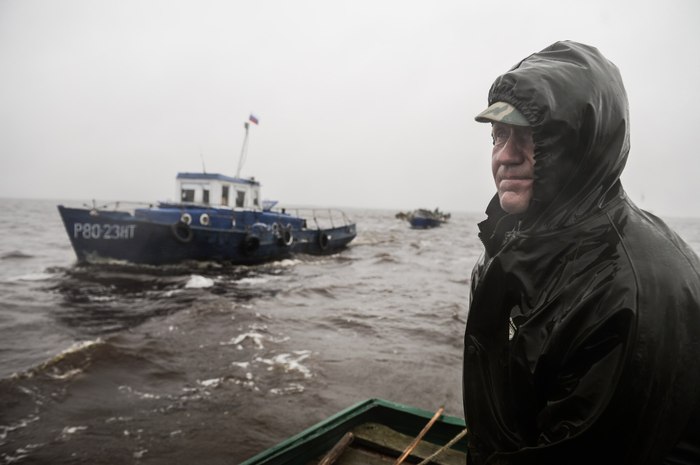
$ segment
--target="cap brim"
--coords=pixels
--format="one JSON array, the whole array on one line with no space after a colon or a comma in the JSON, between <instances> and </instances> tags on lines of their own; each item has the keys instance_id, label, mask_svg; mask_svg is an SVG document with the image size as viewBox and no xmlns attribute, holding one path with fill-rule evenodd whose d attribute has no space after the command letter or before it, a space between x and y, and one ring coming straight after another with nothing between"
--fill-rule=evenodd
<instances>
[{"instance_id":1,"label":"cap brim","mask_svg":"<svg viewBox=\"0 0 700 465\"><path fill-rule=\"evenodd\" d=\"M526 118L511 104L504 102L495 102L482 112L475 117L475 121L487 123L498 122L511 125L520 126L530 126L530 124Z\"/></svg>"}]
</instances>

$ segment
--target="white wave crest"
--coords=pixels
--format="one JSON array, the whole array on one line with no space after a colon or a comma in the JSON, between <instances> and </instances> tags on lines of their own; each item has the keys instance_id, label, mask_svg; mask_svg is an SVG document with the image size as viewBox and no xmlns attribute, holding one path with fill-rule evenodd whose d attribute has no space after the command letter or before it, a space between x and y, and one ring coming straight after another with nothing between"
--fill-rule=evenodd
<instances>
[{"instance_id":1,"label":"white wave crest","mask_svg":"<svg viewBox=\"0 0 700 465\"><path fill-rule=\"evenodd\" d=\"M30 417L24 418L20 420L14 424L10 425L0 425L0 440L4 441L7 437L8 433L27 427L30 424L39 420L41 418L37 415L31 415Z\"/></svg>"},{"instance_id":2,"label":"white wave crest","mask_svg":"<svg viewBox=\"0 0 700 465\"><path fill-rule=\"evenodd\" d=\"M87 430L87 426L67 426L63 428L61 435L65 437L66 436L74 434L80 431Z\"/></svg>"},{"instance_id":3,"label":"white wave crest","mask_svg":"<svg viewBox=\"0 0 700 465\"><path fill-rule=\"evenodd\" d=\"M32 273L8 278L7 281L10 282L27 281L31 282L36 281L42 281L50 279L55 276L54 274L42 272L37 273Z\"/></svg>"},{"instance_id":4,"label":"white wave crest","mask_svg":"<svg viewBox=\"0 0 700 465\"><path fill-rule=\"evenodd\" d=\"M286 386L282 388L272 388L269 392L274 395L278 395L294 393L302 393L305 389L303 385L296 383L291 383Z\"/></svg>"},{"instance_id":5,"label":"white wave crest","mask_svg":"<svg viewBox=\"0 0 700 465\"><path fill-rule=\"evenodd\" d=\"M200 275L191 275L189 281L185 284L185 288L208 288L214 286L214 280Z\"/></svg>"},{"instance_id":6,"label":"white wave crest","mask_svg":"<svg viewBox=\"0 0 700 465\"><path fill-rule=\"evenodd\" d=\"M222 343L222 345L238 345L247 339L252 341L256 347L256 348L261 349L265 348L264 347L261 341L265 338L262 334L254 332L248 332L250 333L245 333L233 338L227 343Z\"/></svg>"},{"instance_id":7,"label":"white wave crest","mask_svg":"<svg viewBox=\"0 0 700 465\"><path fill-rule=\"evenodd\" d=\"M303 375L304 378L311 378L313 373L305 366L300 363L309 357L312 351L307 350L302 350L300 351L294 351L292 355L287 353L279 354L270 359L256 358L255 361L269 365L268 370L272 370L275 368L280 368L286 372L297 372Z\"/></svg>"},{"instance_id":8,"label":"white wave crest","mask_svg":"<svg viewBox=\"0 0 700 465\"><path fill-rule=\"evenodd\" d=\"M201 380L203 381L197 380L198 384L204 387L214 387L214 388L218 386L223 382L223 378L211 378L213 379Z\"/></svg>"},{"instance_id":9,"label":"white wave crest","mask_svg":"<svg viewBox=\"0 0 700 465\"><path fill-rule=\"evenodd\" d=\"M253 285L262 284L269 282L269 278L257 277L253 277L249 278L243 278L236 282L239 284Z\"/></svg>"}]
</instances>

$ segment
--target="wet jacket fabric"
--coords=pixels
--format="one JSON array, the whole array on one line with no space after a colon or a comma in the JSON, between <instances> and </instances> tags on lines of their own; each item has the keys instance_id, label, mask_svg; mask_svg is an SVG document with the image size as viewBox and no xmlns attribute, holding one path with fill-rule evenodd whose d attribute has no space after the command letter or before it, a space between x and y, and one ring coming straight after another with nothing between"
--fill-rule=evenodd
<instances>
[{"instance_id":1,"label":"wet jacket fabric","mask_svg":"<svg viewBox=\"0 0 700 465\"><path fill-rule=\"evenodd\" d=\"M700 263L694 252L661 219L636 207L626 196L620 179L630 149L628 103L619 70L592 47L572 42L559 42L523 60L495 81L489 93L489 104L502 100L515 106L531 123L535 145L535 178L532 203L523 215L506 215L495 196L486 211L487 219L478 226L486 250L472 273L471 299L465 337L463 380L465 418L470 431L470 459L472 464L627 464L700 463Z\"/></svg>"}]
</instances>

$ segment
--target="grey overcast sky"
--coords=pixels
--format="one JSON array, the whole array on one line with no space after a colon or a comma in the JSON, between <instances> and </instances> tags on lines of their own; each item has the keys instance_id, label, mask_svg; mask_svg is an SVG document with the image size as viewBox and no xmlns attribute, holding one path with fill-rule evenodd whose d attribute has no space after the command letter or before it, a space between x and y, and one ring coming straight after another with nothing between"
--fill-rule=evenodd
<instances>
[{"instance_id":1,"label":"grey overcast sky","mask_svg":"<svg viewBox=\"0 0 700 465\"><path fill-rule=\"evenodd\" d=\"M244 135L243 124L251 112L259 117L260 125L252 127L244 176L255 176L262 183L263 197L290 204L391 209L435 208L451 211L482 212L495 190L490 179L490 129L472 120L485 106L488 88L495 78L524 57L564 38L594 45L620 68L630 99L632 150L622 182L635 203L661 216L699 216L700 145L694 138L700 123L700 0L503 0L499 1L417 0L0 0L0 197L155 201L175 198L174 179L178 171L201 171L203 159L207 171L234 175Z\"/></svg>"}]
</instances>

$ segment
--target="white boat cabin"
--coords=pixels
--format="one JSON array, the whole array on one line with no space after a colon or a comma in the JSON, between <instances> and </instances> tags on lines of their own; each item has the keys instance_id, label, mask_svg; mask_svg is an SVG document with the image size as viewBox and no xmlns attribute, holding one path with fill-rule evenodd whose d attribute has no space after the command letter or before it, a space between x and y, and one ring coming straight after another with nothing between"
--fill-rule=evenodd
<instances>
[{"instance_id":1,"label":"white boat cabin","mask_svg":"<svg viewBox=\"0 0 700 465\"><path fill-rule=\"evenodd\" d=\"M261 209L260 190L260 183L253 178L248 179L231 177L216 173L194 173L182 172L177 174L176 181L177 198L184 203L193 203L221 207L256 209Z\"/></svg>"}]
</instances>

